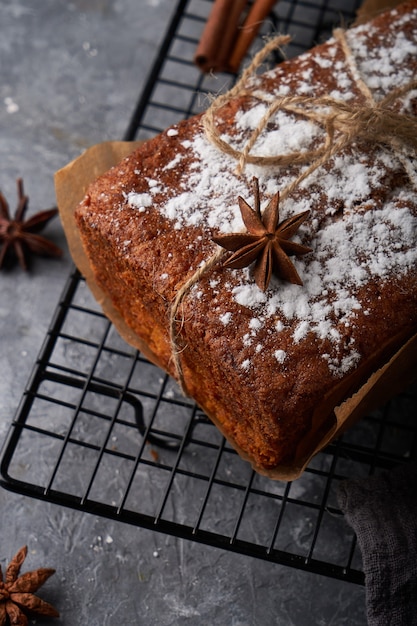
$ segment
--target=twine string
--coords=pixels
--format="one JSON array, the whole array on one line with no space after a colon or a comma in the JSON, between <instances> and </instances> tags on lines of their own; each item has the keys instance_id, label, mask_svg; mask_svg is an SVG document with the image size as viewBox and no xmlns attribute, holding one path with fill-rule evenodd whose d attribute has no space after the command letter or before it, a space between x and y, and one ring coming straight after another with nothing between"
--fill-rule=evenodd
<instances>
[{"instance_id":1,"label":"twine string","mask_svg":"<svg viewBox=\"0 0 417 626\"><path fill-rule=\"evenodd\" d=\"M185 393L184 380L182 365L180 359L180 354L185 349L184 345L180 350L179 345L180 331L184 321L183 317L178 318L177 315L181 302L193 285L198 283L201 278L208 270L219 262L226 252L222 249L218 249L180 288L176 295L171 307L169 323L171 350L171 358L173 362L178 381L182 391Z\"/></svg>"},{"instance_id":2,"label":"twine string","mask_svg":"<svg viewBox=\"0 0 417 626\"><path fill-rule=\"evenodd\" d=\"M257 53L236 84L227 92L217 97L204 114L203 126L207 139L221 151L237 161L236 173L241 176L246 164L269 166L309 165L280 193L281 201L288 196L308 177L336 154L355 142L378 144L393 151L402 164L411 182L417 186L416 176L411 159L411 151L417 151L417 120L411 116L391 108L395 101L417 88L417 79L393 90L379 101L375 100L369 88L361 76L343 29L335 29L334 35L342 50L352 77L363 98L362 102L351 103L328 96L315 97L300 95L278 97L272 100L265 95L248 90L247 85L269 54L290 42L290 36L279 36L272 39ZM322 127L325 133L322 143L313 149L273 155L252 154L254 146L272 118L279 110L311 121ZM233 147L220 136L216 120L216 113L234 97L247 96L264 102L268 105L262 118L241 150ZM184 348L179 349L180 333L179 326L183 321L178 312L184 297L203 275L221 260L227 252L220 248L181 286L172 304L170 315L170 337L172 358L179 383L185 394L183 370L180 360L180 354Z\"/></svg>"}]
</instances>

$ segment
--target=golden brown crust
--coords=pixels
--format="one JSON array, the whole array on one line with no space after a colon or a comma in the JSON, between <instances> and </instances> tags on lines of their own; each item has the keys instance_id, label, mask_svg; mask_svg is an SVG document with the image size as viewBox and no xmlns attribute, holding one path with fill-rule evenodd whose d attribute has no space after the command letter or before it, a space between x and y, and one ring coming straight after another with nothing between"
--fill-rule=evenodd
<instances>
[{"instance_id":1,"label":"golden brown crust","mask_svg":"<svg viewBox=\"0 0 417 626\"><path fill-rule=\"evenodd\" d=\"M216 263L187 291L176 312L179 341L173 349L169 331L173 299L184 284L217 249L210 237L220 232L236 232L229 222L236 220L236 198L239 193L251 202L250 174L257 173L265 199L300 172L300 166L276 169L248 166L248 177L236 177L234 160L221 154L213 171L216 149L205 139L201 115L183 122L145 144L92 184L76 212L77 223L97 282L134 333L144 342L159 365L176 376L172 350L179 349L185 387L244 457L260 471L273 474L276 467L298 466L306 455L305 437L315 444L322 430L334 424L333 408L354 391L417 330L416 232L417 202L415 188L399 156L377 146L352 145L330 159L310 181L296 189L283 208L289 213L310 207L311 215L299 241L313 247L310 257L299 262L300 271L306 278L305 287L283 285L277 278L264 295L254 289L250 270L226 270ZM255 80L253 89L264 94L296 89L316 94L349 92L348 102L364 100L337 44L332 41L297 59L284 63L272 72ZM416 48L417 5L414 1L396 13L379 18L371 29L355 31L350 40L358 64L375 88L375 97L392 86L374 78L364 59L364 47L381 46L382 35L389 49L400 24L405 39ZM220 127L238 144L250 125L247 116L260 104L257 98L239 97L221 110ZM417 59L404 51L399 64L390 59L394 87L400 73L405 81L417 72ZM202 179L210 175L210 180L201 194ZM414 17L408 21L400 17L411 12ZM416 102L408 97L407 106L412 109ZM370 245L362 241L362 226ZM282 132L277 121L271 130ZM342 265L352 263L349 273ZM342 241L332 241L332 233Z\"/></svg>"}]
</instances>

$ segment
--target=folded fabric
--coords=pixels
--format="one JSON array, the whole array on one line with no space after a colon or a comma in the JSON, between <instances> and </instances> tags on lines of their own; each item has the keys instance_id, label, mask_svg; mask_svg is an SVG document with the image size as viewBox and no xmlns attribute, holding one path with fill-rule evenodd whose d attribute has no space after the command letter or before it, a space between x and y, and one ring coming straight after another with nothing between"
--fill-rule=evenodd
<instances>
[{"instance_id":1,"label":"folded fabric","mask_svg":"<svg viewBox=\"0 0 417 626\"><path fill-rule=\"evenodd\" d=\"M348 522L355 531L362 554L366 588L367 616L369 626L417 626L417 463L407 463L396 468L364 479L355 479L344 481L340 484L337 495L339 504Z\"/></svg>"}]
</instances>

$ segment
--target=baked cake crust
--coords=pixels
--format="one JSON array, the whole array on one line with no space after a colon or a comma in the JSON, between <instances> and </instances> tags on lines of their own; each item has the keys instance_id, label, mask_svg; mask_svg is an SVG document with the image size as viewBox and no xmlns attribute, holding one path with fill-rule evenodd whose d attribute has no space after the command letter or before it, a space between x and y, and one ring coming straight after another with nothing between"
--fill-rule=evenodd
<instances>
[{"instance_id":1,"label":"baked cake crust","mask_svg":"<svg viewBox=\"0 0 417 626\"><path fill-rule=\"evenodd\" d=\"M283 166L246 163L241 173L236 173L236 159L216 147L207 137L201 115L182 122L150 140L92 184L74 216L97 283L132 330L147 347L147 356L175 377L179 374L173 353L178 353L182 384L237 449L259 471L274 476L279 469L297 463L334 422L333 409L393 355L417 331L417 197L413 147L374 144L360 139L352 141L285 196L285 190L308 165ZM362 77L376 103L417 76L417 2L409 2L369 23L346 32L346 39L355 64L350 63L336 38L297 58L284 62L271 71L252 78L245 94L236 96L219 110L215 118L219 134L227 144L240 151L265 113L270 101L290 94L331 97L355 107L366 102L358 82ZM309 209L309 216L292 239L313 249L309 254L291 259L304 283L301 287L274 276L265 292L255 285L252 268L225 269L220 261L202 273L184 295L175 313L176 340L173 345L169 327L175 298L184 285L219 250L212 237L245 230L237 202L240 195L253 207L252 177L259 179L262 210L273 195L284 190L280 220ZM252 155L272 155L317 148L323 141L323 127L305 118L279 109L253 148ZM391 109L415 118L417 110L417 89L413 89L390 104Z\"/></svg>"}]
</instances>

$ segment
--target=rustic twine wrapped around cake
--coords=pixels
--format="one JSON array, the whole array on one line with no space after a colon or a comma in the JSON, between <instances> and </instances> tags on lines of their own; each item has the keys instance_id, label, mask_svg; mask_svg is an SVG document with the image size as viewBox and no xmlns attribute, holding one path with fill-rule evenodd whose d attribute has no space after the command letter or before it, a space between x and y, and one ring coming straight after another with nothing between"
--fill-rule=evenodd
<instances>
[{"instance_id":1,"label":"rustic twine wrapped around cake","mask_svg":"<svg viewBox=\"0 0 417 626\"><path fill-rule=\"evenodd\" d=\"M344 53L350 72L365 100L364 104L357 105L328 96L312 97L303 95L283 96L270 101L246 90L246 84L269 54L289 42L289 36L279 36L273 39L254 57L253 61L244 72L241 78L231 90L217 98L205 113L203 122L207 137L213 143L223 152L238 160L237 173L242 173L246 163L264 166L285 166L297 164L310 164L309 168L304 171L285 191L286 196L312 173L338 152L354 142L363 141L387 146L397 153L411 179L416 183L416 175L410 166L408 155L404 154L403 146L409 146L412 150L417 150L417 123L416 118L389 108L394 102L417 87L417 79L401 87L395 89L377 103L370 90L360 75L353 55L349 47L344 30L336 28L334 35ZM326 134L323 144L314 150L296 151L283 155L279 154L271 156L252 155L251 150L271 119L279 111L285 111L308 119L322 126ZM245 95L264 101L269 105L263 117L242 150L236 150L219 135L216 125L216 113L233 98Z\"/></svg>"},{"instance_id":2,"label":"rustic twine wrapped around cake","mask_svg":"<svg viewBox=\"0 0 417 626\"><path fill-rule=\"evenodd\" d=\"M400 158L409 177L416 187L416 179L407 150L416 150L417 135L416 120L388 108L398 98L417 87L417 80L395 91L379 102L375 102L370 91L360 77L352 54L347 45L343 31L336 31L335 36L339 39L352 73L364 97L364 105L359 107L328 98L315 99L297 96L269 102L266 114L243 149L233 153L239 170L243 175L245 163L271 164L271 157L279 166L286 157L293 164L295 154L260 157L251 153L254 144L270 118L279 108L285 106L287 111L300 114L323 126L326 135L323 144L314 151L297 153L298 163L311 163L284 192L286 196L304 179L339 150L359 139L381 143ZM137 348L151 361L160 366L158 359L144 342L128 325L113 304L108 294L97 284L93 269L83 247L74 218L74 209L83 198L90 183L135 150L141 142L105 142L94 146L56 173L55 179L57 200L63 225L74 262L85 278L94 296L119 333L128 343ZM292 466L276 468L271 478L291 481L300 475L313 456L335 437L368 411L377 407L404 389L414 379L417 366L417 335L414 335L388 362L372 374L356 393L344 398L330 396L327 403L335 418L311 436L304 446L300 446ZM182 285L172 305L169 333L171 337L173 358L176 362L177 376L180 382L182 377L178 328L182 321L179 311L183 298L209 269L221 261L227 253L220 248ZM238 83L231 91L215 100L204 117L208 138L219 145L219 150L234 150L230 146L222 144L216 128L216 114L233 96L246 94L246 83L273 46L284 45L285 40L280 39L270 42L255 58ZM319 103L323 110L315 109Z\"/></svg>"},{"instance_id":3,"label":"rustic twine wrapped around cake","mask_svg":"<svg viewBox=\"0 0 417 626\"><path fill-rule=\"evenodd\" d=\"M364 99L363 104L354 104L328 96L314 97L299 95L282 96L271 101L248 90L246 85L271 52L287 44L290 36L279 36L272 39L259 51L234 87L226 93L217 97L203 116L203 124L206 136L219 150L237 161L236 175L243 175L246 164L283 167L291 165L309 165L295 179L280 192L281 201L290 195L303 181L340 151L355 142L365 141L373 145L378 144L391 150L401 162L413 185L417 190L417 175L411 161L411 151L417 151L417 119L388 107L417 87L417 79L393 90L380 101L376 101L360 74L343 29L335 29L334 36L342 50L351 74ZM277 111L285 111L305 118L323 127L325 134L324 140L318 148L268 156L250 154L257 140ZM220 136L216 122L216 114L233 99L245 95L267 103L267 110L247 141L242 150L234 148ZM228 253L221 247L187 280L178 291L171 308L170 319L170 332L172 357L180 386L186 394L186 387L180 359L181 352L187 347L179 347L182 318L178 314L182 300L203 275L223 259Z\"/></svg>"}]
</instances>

